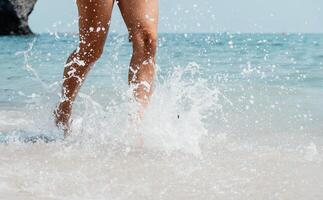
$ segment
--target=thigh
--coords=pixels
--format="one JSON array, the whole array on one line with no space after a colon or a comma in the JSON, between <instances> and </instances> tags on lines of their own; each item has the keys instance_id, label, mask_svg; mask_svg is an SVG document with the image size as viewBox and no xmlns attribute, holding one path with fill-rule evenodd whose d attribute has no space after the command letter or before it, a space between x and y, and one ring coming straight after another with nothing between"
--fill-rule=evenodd
<instances>
[{"instance_id":1,"label":"thigh","mask_svg":"<svg viewBox=\"0 0 323 200\"><path fill-rule=\"evenodd\" d=\"M80 43L80 47L84 49L98 49L103 48L104 43L106 39L111 18L112 11L114 0L77 0L78 11L79 15L79 25Z\"/></svg>"},{"instance_id":2,"label":"thigh","mask_svg":"<svg viewBox=\"0 0 323 200\"><path fill-rule=\"evenodd\" d=\"M118 0L118 5L120 9L122 15L129 32L131 38L133 34L134 34L138 31L142 31L147 32L151 34L157 34L158 18L158 0Z\"/></svg>"}]
</instances>

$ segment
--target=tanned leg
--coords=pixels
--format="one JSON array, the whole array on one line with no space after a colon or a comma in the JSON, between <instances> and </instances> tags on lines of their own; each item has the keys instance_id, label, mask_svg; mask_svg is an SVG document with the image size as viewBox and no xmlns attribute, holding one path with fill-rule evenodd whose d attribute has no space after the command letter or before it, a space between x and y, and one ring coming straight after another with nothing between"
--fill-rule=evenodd
<instances>
[{"instance_id":1,"label":"tanned leg","mask_svg":"<svg viewBox=\"0 0 323 200\"><path fill-rule=\"evenodd\" d=\"M111 17L114 0L77 0L78 11L79 15L79 37L80 39L78 48L70 55L65 66L62 89L62 98L55 111L54 112L56 125L64 130L65 136L69 133L70 127L70 120L72 109L72 105L80 88L92 66L99 58L101 56L108 31Z\"/></svg>"},{"instance_id":2,"label":"tanned leg","mask_svg":"<svg viewBox=\"0 0 323 200\"><path fill-rule=\"evenodd\" d=\"M153 84L155 73L155 59L157 40L158 11L158 0L119 0L118 3L120 10L127 27L129 33L129 37L133 45L133 51L129 70L128 83L134 88L133 91L134 97L141 107L139 111L140 117L142 117L144 110L149 104L149 99L152 94Z\"/></svg>"}]
</instances>

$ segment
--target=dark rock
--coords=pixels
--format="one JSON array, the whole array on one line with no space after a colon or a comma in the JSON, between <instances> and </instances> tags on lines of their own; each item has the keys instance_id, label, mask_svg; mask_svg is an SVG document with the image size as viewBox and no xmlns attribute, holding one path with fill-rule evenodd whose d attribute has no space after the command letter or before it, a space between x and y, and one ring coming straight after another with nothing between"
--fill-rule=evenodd
<instances>
[{"instance_id":1,"label":"dark rock","mask_svg":"<svg viewBox=\"0 0 323 200\"><path fill-rule=\"evenodd\" d=\"M37 0L0 0L0 35L25 35L32 34L32 32L28 24L28 17L31 13Z\"/></svg>"}]
</instances>

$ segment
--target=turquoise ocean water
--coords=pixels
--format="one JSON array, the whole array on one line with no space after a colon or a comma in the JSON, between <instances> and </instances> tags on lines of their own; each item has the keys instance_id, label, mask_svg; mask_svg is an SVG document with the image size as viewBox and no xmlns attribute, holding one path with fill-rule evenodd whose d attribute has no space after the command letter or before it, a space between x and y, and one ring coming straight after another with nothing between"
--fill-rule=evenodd
<instances>
[{"instance_id":1,"label":"turquoise ocean water","mask_svg":"<svg viewBox=\"0 0 323 200\"><path fill-rule=\"evenodd\" d=\"M318 199L323 197L323 88L323 34L232 34L228 33L206 34L160 34L157 57L158 70L154 96L143 121L138 130L129 129L128 114L131 107L127 82L127 73L131 52L131 46L126 35L110 34L106 44L104 54L90 73L75 104L73 115L73 135L63 142L62 135L54 126L52 112L59 99L60 87L64 63L68 55L77 45L77 35L60 33L56 34L43 34L27 37L0 37L0 161L0 197L10 198L19 195L26 199L36 197L49 200L53 195L62 199L77 199L104 198L108 196L112 199L260 199ZM144 150L133 150L129 136L138 132L143 135ZM61 176L66 176L66 182L62 181Z\"/></svg>"}]
</instances>

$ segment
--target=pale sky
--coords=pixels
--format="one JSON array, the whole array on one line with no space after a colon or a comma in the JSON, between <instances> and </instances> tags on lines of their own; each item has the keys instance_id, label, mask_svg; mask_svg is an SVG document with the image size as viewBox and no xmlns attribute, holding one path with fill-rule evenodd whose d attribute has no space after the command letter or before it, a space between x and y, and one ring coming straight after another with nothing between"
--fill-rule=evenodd
<instances>
[{"instance_id":1,"label":"pale sky","mask_svg":"<svg viewBox=\"0 0 323 200\"><path fill-rule=\"evenodd\" d=\"M159 0L160 10L159 32L222 32L226 31L235 32L318 32L323 33L323 0ZM33 31L38 33L51 31L64 32L77 32L77 28L76 24L77 14L75 0L38 0L34 11L30 17L30 25ZM117 6L115 6L110 31L119 33L126 32L125 25L124 25Z\"/></svg>"}]
</instances>

